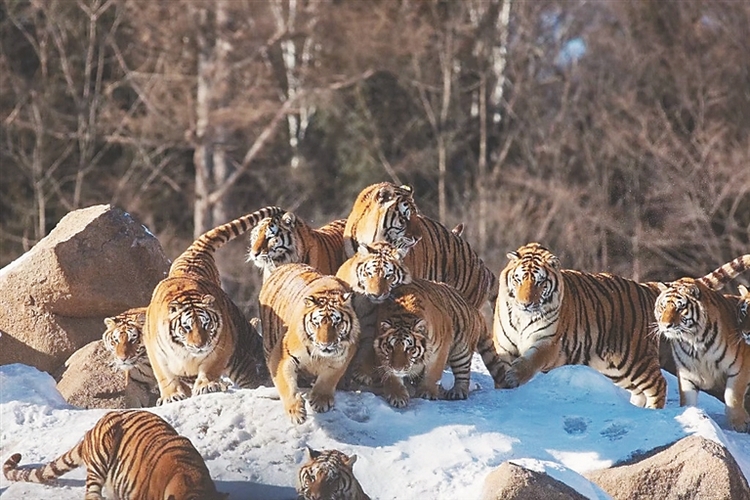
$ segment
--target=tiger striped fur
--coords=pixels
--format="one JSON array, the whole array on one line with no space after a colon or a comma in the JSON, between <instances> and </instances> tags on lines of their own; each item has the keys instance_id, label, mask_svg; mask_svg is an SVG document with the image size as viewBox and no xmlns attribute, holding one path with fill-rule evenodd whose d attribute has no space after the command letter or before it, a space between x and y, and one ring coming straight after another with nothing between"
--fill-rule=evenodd
<instances>
[{"instance_id":1,"label":"tiger striped fur","mask_svg":"<svg viewBox=\"0 0 750 500\"><path fill-rule=\"evenodd\" d=\"M8 481L47 483L81 466L87 467L85 500L101 500L103 488L110 489L116 500L219 500L229 496L218 492L203 459L188 438L179 435L170 424L155 414L142 410L108 412L88 431L77 445L48 464L31 468L18 468L21 458L21 454L14 454L4 463L3 472Z\"/></svg>"},{"instance_id":2,"label":"tiger striped fur","mask_svg":"<svg viewBox=\"0 0 750 500\"><path fill-rule=\"evenodd\" d=\"M745 343L750 344L750 290L743 285L738 285L738 289L740 294L740 302L738 308L738 318L739 330L743 337Z\"/></svg>"},{"instance_id":3,"label":"tiger striped fur","mask_svg":"<svg viewBox=\"0 0 750 500\"><path fill-rule=\"evenodd\" d=\"M378 331L374 343L374 349L379 362L378 369L381 373L384 393L388 403L398 408L405 406L409 399L409 393L401 378L420 379L415 397L431 399L443 398L451 400L467 399L469 391L471 361L474 351L478 352L497 385L504 379L504 366L494 347L492 338L483 315L479 310L468 304L454 288L447 284L414 278L411 283L398 286L392 290L391 298L378 306ZM449 390L441 392L439 384L445 364L450 366L454 376L454 386Z\"/></svg>"},{"instance_id":4,"label":"tiger striped fur","mask_svg":"<svg viewBox=\"0 0 750 500\"><path fill-rule=\"evenodd\" d=\"M352 293L348 285L333 276L324 275L307 264L286 264L275 269L263 284L259 294L260 316L263 334L264 352L272 379L278 391L286 412L294 423L303 423L308 416L298 386L298 375L310 375L316 378L308 398L311 408L318 413L328 411L333 405L336 386L346 370L356 350L359 337L359 322L352 306Z\"/></svg>"},{"instance_id":5,"label":"tiger striped fur","mask_svg":"<svg viewBox=\"0 0 750 500\"><path fill-rule=\"evenodd\" d=\"M252 262L263 271L264 281L274 268L287 263L307 263L324 274L334 274L343 261L343 235L346 219L334 220L318 229L312 228L292 212L287 212L283 214L265 218L254 227L250 234L250 243L247 260Z\"/></svg>"},{"instance_id":6,"label":"tiger striped fur","mask_svg":"<svg viewBox=\"0 0 750 500\"><path fill-rule=\"evenodd\" d=\"M498 352L508 367L503 386L513 388L525 383L540 371L547 371L566 364L583 364L594 368L631 393L631 401L636 405L663 409L666 399L666 383L660 369L658 355L658 338L648 334L649 325L654 323L653 306L660 291L656 283L639 283L606 273L590 274L561 268L558 258L539 243L530 243L508 254L509 262L501 272L498 297L494 315L493 332Z\"/></svg>"},{"instance_id":7,"label":"tiger striped fur","mask_svg":"<svg viewBox=\"0 0 750 500\"><path fill-rule=\"evenodd\" d=\"M457 289L472 307L480 307L488 300L493 304L497 285L497 278L467 242L454 231L449 230L440 223L418 213L411 188L407 186L398 187L388 182L371 185L361 191L355 202L344 229L344 248L346 258L352 257L361 243L387 242L397 246L411 249L405 258L405 263L415 278L427 279L447 283Z\"/></svg>"},{"instance_id":8,"label":"tiger striped fur","mask_svg":"<svg viewBox=\"0 0 750 500\"><path fill-rule=\"evenodd\" d=\"M226 242L244 233L264 218L283 213L279 207L266 207L208 231L195 240L171 265L169 275L156 286L147 310L144 340L150 362L159 386L160 396L158 404L184 399L188 396L227 390L220 377L228 376L235 385L245 388L255 388L266 379L260 337L246 320L243 314L222 289L218 270L213 253ZM183 381L185 377L196 377L192 388L186 387Z\"/></svg>"},{"instance_id":9,"label":"tiger striped fur","mask_svg":"<svg viewBox=\"0 0 750 500\"><path fill-rule=\"evenodd\" d=\"M716 291L740 273L750 267L750 254L736 259L701 278L695 279L687 277L660 286L661 292L655 301L654 312L659 333L669 340L677 369L681 405L696 405L699 390L723 390L726 416L733 430L745 432L750 431L750 417L744 407L744 397L750 382L750 346L743 339L745 296L747 289L743 287L739 290L742 296L723 294Z\"/></svg>"},{"instance_id":10,"label":"tiger striped fur","mask_svg":"<svg viewBox=\"0 0 750 500\"><path fill-rule=\"evenodd\" d=\"M357 458L356 454L349 456L338 450L315 450L306 446L307 460L299 469L297 491L299 500L370 500L369 496L365 493L361 485L354 475L353 466Z\"/></svg>"}]
</instances>

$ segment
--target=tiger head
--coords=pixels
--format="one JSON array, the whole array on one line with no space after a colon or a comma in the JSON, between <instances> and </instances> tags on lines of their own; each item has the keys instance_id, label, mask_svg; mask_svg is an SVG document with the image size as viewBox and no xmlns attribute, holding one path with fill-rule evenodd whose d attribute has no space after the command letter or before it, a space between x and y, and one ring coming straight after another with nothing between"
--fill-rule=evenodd
<instances>
[{"instance_id":1,"label":"tiger head","mask_svg":"<svg viewBox=\"0 0 750 500\"><path fill-rule=\"evenodd\" d=\"M560 264L558 258L539 243L530 243L507 255L510 261L502 271L500 277L500 287L514 303L517 308L527 313L541 313L558 308L562 299L563 281L560 272Z\"/></svg>"},{"instance_id":2,"label":"tiger head","mask_svg":"<svg viewBox=\"0 0 750 500\"><path fill-rule=\"evenodd\" d=\"M355 497L352 488L356 479L353 474L353 466L357 459L356 455L348 456L339 450L317 450L307 447L308 461L299 469L297 491L299 500L349 500Z\"/></svg>"},{"instance_id":3,"label":"tiger head","mask_svg":"<svg viewBox=\"0 0 750 500\"><path fill-rule=\"evenodd\" d=\"M352 292L342 292L338 290L328 290L304 297L303 327L306 336L305 340L312 348L312 354L321 357L330 357L344 355L348 352L351 345L357 341L356 332L359 326L355 324L356 316L352 307Z\"/></svg>"},{"instance_id":4,"label":"tiger head","mask_svg":"<svg viewBox=\"0 0 750 500\"><path fill-rule=\"evenodd\" d=\"M384 320L379 323L379 331L374 341L374 349L381 367L399 377L416 375L424 363L427 340L427 326L424 319L411 315L401 315Z\"/></svg>"},{"instance_id":5,"label":"tiger head","mask_svg":"<svg viewBox=\"0 0 750 500\"><path fill-rule=\"evenodd\" d=\"M291 211L283 214L265 218L258 223L252 230L250 234L250 244L247 255L247 262L251 261L261 269L270 271L283 264L299 262L300 258L296 239L296 226L298 219Z\"/></svg>"},{"instance_id":6,"label":"tiger head","mask_svg":"<svg viewBox=\"0 0 750 500\"><path fill-rule=\"evenodd\" d=\"M413 199L413 189L407 185L397 186L391 183L384 182L372 185L362 190L355 201L352 211L348 219L346 234L353 238L358 242L370 243L378 241L384 241L395 244L403 237L415 233L416 229L412 222L417 214L416 205Z\"/></svg>"},{"instance_id":7,"label":"tiger head","mask_svg":"<svg viewBox=\"0 0 750 500\"><path fill-rule=\"evenodd\" d=\"M684 342L697 347L704 343L705 339L701 338L706 329L708 318L707 310L703 303L705 295L712 293L708 288L691 278L684 278L668 284L659 283L660 293L655 302L654 313L658 330L663 336L671 340Z\"/></svg>"},{"instance_id":8,"label":"tiger head","mask_svg":"<svg viewBox=\"0 0 750 500\"><path fill-rule=\"evenodd\" d=\"M143 341L142 334L145 321L145 308L137 308L113 317L104 318L106 329L102 336L103 345L113 355L113 364L117 369L126 371L147 361L146 349Z\"/></svg>"},{"instance_id":9,"label":"tiger head","mask_svg":"<svg viewBox=\"0 0 750 500\"><path fill-rule=\"evenodd\" d=\"M361 294L373 302L378 303L382 302L388 298L395 287L412 282L410 271L403 263L403 259L406 255L410 247L407 243L398 248L390 243L380 242L368 244L360 243L357 253L343 264L336 276L348 283L354 292Z\"/></svg>"},{"instance_id":10,"label":"tiger head","mask_svg":"<svg viewBox=\"0 0 750 500\"><path fill-rule=\"evenodd\" d=\"M171 341L181 345L193 356L205 355L211 352L219 340L219 335L222 330L222 321L214 295L206 294L198 297L186 296L170 302L168 308Z\"/></svg>"}]
</instances>

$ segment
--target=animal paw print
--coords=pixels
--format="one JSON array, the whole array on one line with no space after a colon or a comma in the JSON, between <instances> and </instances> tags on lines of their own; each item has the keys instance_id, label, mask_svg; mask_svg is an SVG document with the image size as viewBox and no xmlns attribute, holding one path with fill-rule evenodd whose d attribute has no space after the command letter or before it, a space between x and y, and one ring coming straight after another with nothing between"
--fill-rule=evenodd
<instances>
[{"instance_id":1,"label":"animal paw print","mask_svg":"<svg viewBox=\"0 0 750 500\"><path fill-rule=\"evenodd\" d=\"M563 428L566 433L570 435L582 435L587 431L589 422L585 418L581 417L564 417Z\"/></svg>"},{"instance_id":2,"label":"animal paw print","mask_svg":"<svg viewBox=\"0 0 750 500\"><path fill-rule=\"evenodd\" d=\"M610 422L601 432L600 430L600 435L612 441L620 440L629 433L629 429L627 425L622 423L614 422Z\"/></svg>"}]
</instances>

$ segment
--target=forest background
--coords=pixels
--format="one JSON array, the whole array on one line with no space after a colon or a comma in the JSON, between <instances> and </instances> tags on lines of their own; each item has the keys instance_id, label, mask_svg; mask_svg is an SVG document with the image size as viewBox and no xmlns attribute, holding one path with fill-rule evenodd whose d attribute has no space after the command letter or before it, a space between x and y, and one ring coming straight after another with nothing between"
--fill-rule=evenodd
<instances>
[{"instance_id":1,"label":"forest background","mask_svg":"<svg viewBox=\"0 0 750 500\"><path fill-rule=\"evenodd\" d=\"M506 264L506 253L529 241L543 241L568 267L593 272L606 271L641 280L699 276L750 250L750 2L734 0L460 0L0 0L0 267L12 261L46 235L68 211L109 202L129 212L157 236L170 259L178 255L202 232L265 205L281 205L317 227L348 214L359 190L382 180L413 185L421 212L450 226L465 222L464 236L496 273ZM219 250L217 258L227 291L246 312L254 311L261 274L244 261L247 238Z\"/></svg>"}]
</instances>

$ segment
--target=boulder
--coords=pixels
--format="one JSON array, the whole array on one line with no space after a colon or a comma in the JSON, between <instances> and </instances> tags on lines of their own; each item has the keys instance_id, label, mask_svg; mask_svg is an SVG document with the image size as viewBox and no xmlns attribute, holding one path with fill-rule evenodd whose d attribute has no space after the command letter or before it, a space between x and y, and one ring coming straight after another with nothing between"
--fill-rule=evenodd
<instances>
[{"instance_id":1,"label":"boulder","mask_svg":"<svg viewBox=\"0 0 750 500\"><path fill-rule=\"evenodd\" d=\"M105 348L101 339L88 344L74 353L65 363L62 372L58 377L57 389L68 403L85 409L98 408L120 409L149 407L154 406L158 397L158 389L154 386L150 387L128 377L125 372L115 369L112 365L112 354Z\"/></svg>"},{"instance_id":2,"label":"boulder","mask_svg":"<svg viewBox=\"0 0 750 500\"><path fill-rule=\"evenodd\" d=\"M148 305L154 287L168 272L169 262L156 238L142 225L121 209L106 205L98 205L68 213L50 233L30 250L0 271L0 364L23 363L51 373L58 369L73 352L99 337L104 330L103 317L113 316L129 308Z\"/></svg>"},{"instance_id":3,"label":"boulder","mask_svg":"<svg viewBox=\"0 0 750 500\"><path fill-rule=\"evenodd\" d=\"M485 480L481 500L584 500L587 498L567 485L542 472L533 471L515 463L506 461L489 473Z\"/></svg>"},{"instance_id":4,"label":"boulder","mask_svg":"<svg viewBox=\"0 0 750 500\"><path fill-rule=\"evenodd\" d=\"M750 498L750 488L740 468L729 452L721 445L696 435L693 435L682 439L664 449L646 457L604 470L587 472L583 475L598 485L616 500L631 500L647 498L691 500L706 499L719 500L746 499Z\"/></svg>"}]
</instances>

